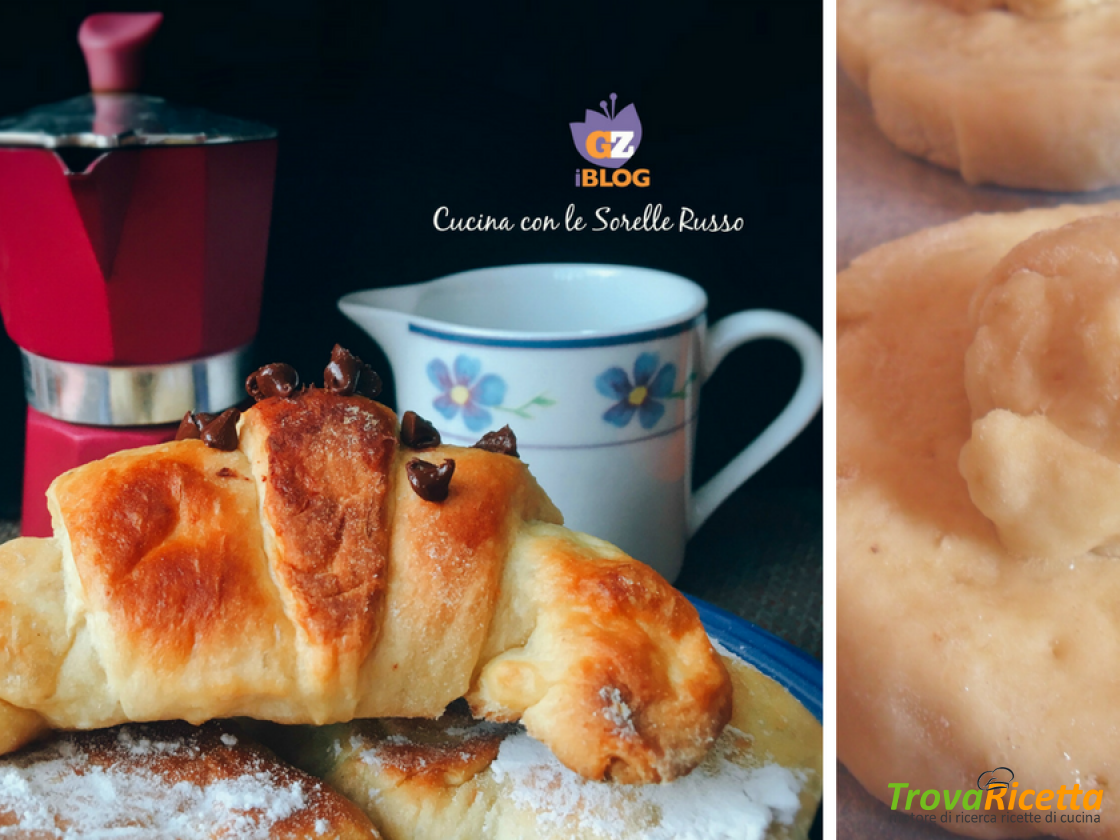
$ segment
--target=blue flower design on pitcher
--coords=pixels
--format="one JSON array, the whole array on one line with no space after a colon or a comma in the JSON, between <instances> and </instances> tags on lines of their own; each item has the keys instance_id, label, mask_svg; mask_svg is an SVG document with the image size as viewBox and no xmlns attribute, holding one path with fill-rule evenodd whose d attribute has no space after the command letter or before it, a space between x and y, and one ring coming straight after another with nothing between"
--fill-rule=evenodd
<instances>
[{"instance_id":1,"label":"blue flower design on pitcher","mask_svg":"<svg viewBox=\"0 0 1120 840\"><path fill-rule=\"evenodd\" d=\"M500 406L506 395L507 385L501 377L495 374L481 375L481 363L478 359L464 355L458 355L453 362L453 372L441 359L434 359L427 365L427 373L430 380L441 392L433 401L434 408L447 420L453 420L462 410L463 422L470 431L479 432L491 426L493 417L488 407Z\"/></svg>"},{"instance_id":2,"label":"blue flower design on pitcher","mask_svg":"<svg viewBox=\"0 0 1120 840\"><path fill-rule=\"evenodd\" d=\"M595 385L599 394L618 401L601 416L603 420L620 428L626 427L636 414L642 429L652 429L662 418L665 412L664 399L684 399L687 387L694 377L690 377L679 390L674 390L677 373L676 365L670 362L661 367L658 353L642 353L635 361L632 378L620 367L611 367L596 378Z\"/></svg>"}]
</instances>

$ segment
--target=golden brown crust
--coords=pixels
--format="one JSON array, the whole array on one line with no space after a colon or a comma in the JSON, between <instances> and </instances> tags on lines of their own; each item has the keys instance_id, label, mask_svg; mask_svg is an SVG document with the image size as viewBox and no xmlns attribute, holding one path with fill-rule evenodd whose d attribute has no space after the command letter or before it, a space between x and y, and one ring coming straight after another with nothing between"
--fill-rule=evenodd
<instances>
[{"instance_id":1,"label":"golden brown crust","mask_svg":"<svg viewBox=\"0 0 1120 840\"><path fill-rule=\"evenodd\" d=\"M467 698L475 714L494 720L522 720L530 734L551 746L559 761L587 778L632 783L663 782L684 774L699 762L724 727L731 713L731 688L725 668L713 649L693 607L647 565L638 564L610 544L551 525L537 525L523 532L510 562L532 582L519 585L520 597L533 603L527 638L516 640L505 652L487 661Z\"/></svg>"},{"instance_id":2,"label":"golden brown crust","mask_svg":"<svg viewBox=\"0 0 1120 840\"><path fill-rule=\"evenodd\" d=\"M357 711L359 718L392 715L403 703L428 716L437 717L450 701L467 693L485 654L484 646L495 630L494 621L504 626L497 608L504 572L514 539L524 521L560 521L559 515L520 460L473 449L445 446L416 455L437 464L451 457L458 464L447 500L439 503L426 501L413 491L405 477L406 462L414 456L410 452L398 459L395 478L395 518L388 612L395 617L384 629L385 636L362 670L362 683L399 687L401 693L395 698L389 690L368 695ZM412 662L426 663L426 697L417 696L418 683L403 678ZM426 605L422 611L410 607L417 602Z\"/></svg>"},{"instance_id":3,"label":"golden brown crust","mask_svg":"<svg viewBox=\"0 0 1120 840\"><path fill-rule=\"evenodd\" d=\"M395 718L369 719L355 722L344 731L377 748L377 762L387 784L394 787L405 783L434 791L466 782L487 768L497 757L502 740L517 730L517 725L474 720L466 705L460 701L452 704L438 720Z\"/></svg>"},{"instance_id":4,"label":"golden brown crust","mask_svg":"<svg viewBox=\"0 0 1120 840\"><path fill-rule=\"evenodd\" d=\"M81 563L80 575L87 589L110 615L115 630L170 662L185 662L198 642L209 637L223 640L250 616L258 615L270 599L254 571L260 549L236 515L253 509L244 456L239 453L217 453L194 440L139 458L121 458L104 471L70 474L56 489L60 506L66 510L71 546Z\"/></svg>"},{"instance_id":5,"label":"golden brown crust","mask_svg":"<svg viewBox=\"0 0 1120 840\"><path fill-rule=\"evenodd\" d=\"M119 707L107 717L69 721L63 725L110 725L128 720L183 718L199 721L283 704L291 686L291 664L279 656L291 646L292 628L279 603L264 552L256 494L246 457L239 451L220 452L193 440L127 451L61 476L52 487L50 503L64 538L62 572L82 598L67 624L72 644L69 658L77 663L87 639L101 660L77 664L92 687L107 680L110 695L119 697ZM71 598L58 591L57 602L71 610Z\"/></svg>"},{"instance_id":6,"label":"golden brown crust","mask_svg":"<svg viewBox=\"0 0 1120 840\"><path fill-rule=\"evenodd\" d=\"M363 657L376 641L386 580L389 540L388 477L396 449L396 417L385 407L361 397L337 397L315 388L292 399L272 398L261 402L246 420L262 438L264 454L260 479L265 483L264 510L276 539L277 555L275 571L293 601L295 618L314 643L355 650Z\"/></svg>"}]
</instances>

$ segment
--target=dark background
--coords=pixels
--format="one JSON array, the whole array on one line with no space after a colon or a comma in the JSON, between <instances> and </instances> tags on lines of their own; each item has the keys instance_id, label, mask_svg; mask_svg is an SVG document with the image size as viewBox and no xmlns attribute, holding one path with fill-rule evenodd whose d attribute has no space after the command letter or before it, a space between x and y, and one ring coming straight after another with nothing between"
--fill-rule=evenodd
<instances>
[{"instance_id":1,"label":"dark background","mask_svg":"<svg viewBox=\"0 0 1120 840\"><path fill-rule=\"evenodd\" d=\"M387 375L389 367L371 340L337 312L333 302L345 291L408 283L485 265L551 261L618 262L674 271L699 281L710 296L709 322L740 309L762 307L788 311L822 328L822 13L817 4L722 2L609 6L591 2L458 4L294 1L278 2L121 2L0 3L0 116L83 93L89 86L75 33L83 16L96 11L163 10L166 20L149 49L144 91L279 128L280 150L258 354L261 361L290 360L307 379L318 379L334 341L342 342ZM695 478L704 481L764 427L791 396L800 367L792 350L768 340L732 354L704 392ZM633 216L656 202L674 219L680 207L746 219L742 233L439 233L431 225L435 208L447 204L454 215L561 215L570 201L588 219L602 204ZM612 93L637 107L645 133L631 168L648 167L653 184L645 189L576 189L573 170L586 165L573 146L568 126ZM18 354L6 335L0 342L0 518L18 513L24 414ZM822 429L819 419L751 482L754 487L820 488Z\"/></svg>"}]
</instances>

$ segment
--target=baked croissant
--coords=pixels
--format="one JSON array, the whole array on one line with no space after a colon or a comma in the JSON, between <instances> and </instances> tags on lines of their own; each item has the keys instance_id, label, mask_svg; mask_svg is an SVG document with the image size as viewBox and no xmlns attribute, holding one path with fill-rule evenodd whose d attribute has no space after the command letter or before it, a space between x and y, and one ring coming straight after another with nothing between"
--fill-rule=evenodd
<instances>
[{"instance_id":1,"label":"baked croissant","mask_svg":"<svg viewBox=\"0 0 1120 840\"><path fill-rule=\"evenodd\" d=\"M567 766L586 777L632 783L666 781L686 773L701 760L731 715L731 683L692 606L654 571L600 540L565 529L559 513L518 458L485 449L434 445L419 452L402 445L394 412L368 398L312 388L263 399L241 416L231 452L188 439L122 452L63 474L47 492L56 535L51 540L17 539L0 548L0 751L13 749L46 728L89 729L125 722L243 716L285 723L328 723L368 717L438 717L451 700L466 695L474 715L497 721L519 720ZM453 476L444 501L427 501L415 485L416 460L438 465L454 460Z\"/></svg>"}]
</instances>

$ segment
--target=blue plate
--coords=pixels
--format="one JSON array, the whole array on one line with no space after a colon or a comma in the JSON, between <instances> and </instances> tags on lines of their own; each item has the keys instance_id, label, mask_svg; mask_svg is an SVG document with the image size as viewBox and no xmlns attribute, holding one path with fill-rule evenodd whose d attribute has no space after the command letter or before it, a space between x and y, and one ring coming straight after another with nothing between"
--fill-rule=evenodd
<instances>
[{"instance_id":1,"label":"blue plate","mask_svg":"<svg viewBox=\"0 0 1120 840\"><path fill-rule=\"evenodd\" d=\"M783 686L816 717L817 721L822 721L823 688L823 673L821 663L778 637L726 611L699 599L685 595L697 609L701 619L710 636L728 650Z\"/></svg>"}]
</instances>

